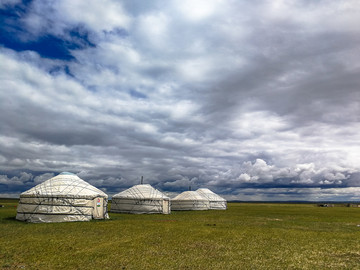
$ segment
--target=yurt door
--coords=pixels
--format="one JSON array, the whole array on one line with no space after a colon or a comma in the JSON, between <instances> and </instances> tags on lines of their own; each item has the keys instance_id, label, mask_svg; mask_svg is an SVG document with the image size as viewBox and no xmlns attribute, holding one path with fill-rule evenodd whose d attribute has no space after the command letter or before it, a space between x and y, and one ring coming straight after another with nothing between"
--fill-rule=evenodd
<instances>
[{"instance_id":1,"label":"yurt door","mask_svg":"<svg viewBox=\"0 0 360 270\"><path fill-rule=\"evenodd\" d=\"M100 219L104 218L104 215L103 198L95 198L94 201L94 205L93 218L96 219Z\"/></svg>"},{"instance_id":2,"label":"yurt door","mask_svg":"<svg viewBox=\"0 0 360 270\"><path fill-rule=\"evenodd\" d=\"M163 214L170 214L170 209L169 200L163 200Z\"/></svg>"}]
</instances>

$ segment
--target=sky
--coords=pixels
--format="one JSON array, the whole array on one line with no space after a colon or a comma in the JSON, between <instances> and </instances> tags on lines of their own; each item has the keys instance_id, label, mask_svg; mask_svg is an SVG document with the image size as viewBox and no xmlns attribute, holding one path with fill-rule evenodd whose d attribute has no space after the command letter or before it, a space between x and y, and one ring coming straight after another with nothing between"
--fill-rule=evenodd
<instances>
[{"instance_id":1,"label":"sky","mask_svg":"<svg viewBox=\"0 0 360 270\"><path fill-rule=\"evenodd\" d=\"M171 197L187 189L208 188L229 200L264 201L306 200L313 201L360 201L360 6L357 0L275 0L271 1L213 0L132 1L92 0L34 1L0 0L0 197L18 197L20 193L64 171L72 172L111 196L140 182L140 178Z\"/></svg>"}]
</instances>

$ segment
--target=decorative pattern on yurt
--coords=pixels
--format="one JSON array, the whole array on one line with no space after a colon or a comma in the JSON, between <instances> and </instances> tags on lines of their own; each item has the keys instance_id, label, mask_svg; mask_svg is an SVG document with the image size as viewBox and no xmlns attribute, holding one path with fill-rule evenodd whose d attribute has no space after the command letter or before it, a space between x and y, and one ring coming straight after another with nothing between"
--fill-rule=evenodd
<instances>
[{"instance_id":1,"label":"decorative pattern on yurt","mask_svg":"<svg viewBox=\"0 0 360 270\"><path fill-rule=\"evenodd\" d=\"M128 189L113 196L111 206L111 212L127 213L142 214L151 214L155 213L166 214L170 214L170 198L165 195L158 190L147 184L140 185L136 185Z\"/></svg>"},{"instance_id":2,"label":"decorative pattern on yurt","mask_svg":"<svg viewBox=\"0 0 360 270\"><path fill-rule=\"evenodd\" d=\"M208 210L210 206L209 205L209 200L201 195L195 191L185 191L178 195L174 198L171 201L171 209L174 210Z\"/></svg>"},{"instance_id":3,"label":"decorative pattern on yurt","mask_svg":"<svg viewBox=\"0 0 360 270\"><path fill-rule=\"evenodd\" d=\"M59 222L82 221L88 221L92 219L104 219L108 218L107 207L108 198L107 194L86 182L74 174L70 173L64 172L22 193L20 196L16 219L24 221L37 223L44 222Z\"/></svg>"},{"instance_id":4,"label":"decorative pattern on yurt","mask_svg":"<svg viewBox=\"0 0 360 270\"><path fill-rule=\"evenodd\" d=\"M217 194L206 188L201 188L195 191L198 192L198 193L209 200L209 205L210 209L221 210L226 210L227 208L227 201L223 198Z\"/></svg>"}]
</instances>

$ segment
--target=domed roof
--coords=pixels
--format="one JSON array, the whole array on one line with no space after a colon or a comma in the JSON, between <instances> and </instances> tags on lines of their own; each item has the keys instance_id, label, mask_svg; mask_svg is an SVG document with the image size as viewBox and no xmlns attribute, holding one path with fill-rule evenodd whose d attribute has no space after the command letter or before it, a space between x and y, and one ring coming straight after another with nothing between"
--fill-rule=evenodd
<instances>
[{"instance_id":1,"label":"domed roof","mask_svg":"<svg viewBox=\"0 0 360 270\"><path fill-rule=\"evenodd\" d=\"M185 191L178 195L174 198L171 200L188 200L195 201L193 200L203 201L207 201L207 199L195 191Z\"/></svg>"},{"instance_id":2,"label":"domed roof","mask_svg":"<svg viewBox=\"0 0 360 270\"><path fill-rule=\"evenodd\" d=\"M68 172L64 172L52 178L47 180L40 184L20 194L21 197L60 197L83 198L108 197L104 192L100 190L81 179L76 175Z\"/></svg>"},{"instance_id":3,"label":"domed roof","mask_svg":"<svg viewBox=\"0 0 360 270\"><path fill-rule=\"evenodd\" d=\"M112 198L118 198L143 199L166 198L169 199L169 198L158 190L152 187L152 186L148 184L144 184L142 185L136 185L113 196Z\"/></svg>"},{"instance_id":4,"label":"domed roof","mask_svg":"<svg viewBox=\"0 0 360 270\"><path fill-rule=\"evenodd\" d=\"M226 200L217 194L206 188L201 188L195 191L197 192L204 197L211 201L226 201Z\"/></svg>"}]
</instances>

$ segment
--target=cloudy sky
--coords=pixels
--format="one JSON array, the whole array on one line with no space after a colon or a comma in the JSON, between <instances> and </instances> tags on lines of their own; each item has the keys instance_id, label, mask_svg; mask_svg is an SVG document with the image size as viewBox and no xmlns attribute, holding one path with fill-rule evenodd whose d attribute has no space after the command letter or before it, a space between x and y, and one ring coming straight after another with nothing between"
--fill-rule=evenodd
<instances>
[{"instance_id":1,"label":"cloudy sky","mask_svg":"<svg viewBox=\"0 0 360 270\"><path fill-rule=\"evenodd\" d=\"M68 0L59 1L27 0L0 0L0 197L17 197L22 192L63 171L70 171L111 195L138 183L143 174L144 181L172 196L190 188L207 187L228 199L249 200L360 200L360 6L357 0L330 0L326 1L298 0L287 1L195 0L154 1Z\"/></svg>"}]
</instances>

